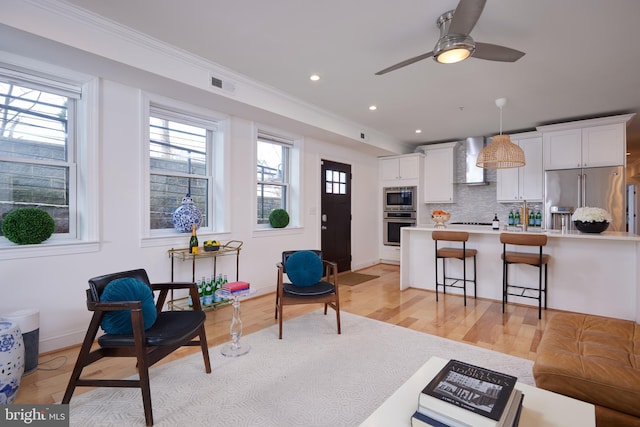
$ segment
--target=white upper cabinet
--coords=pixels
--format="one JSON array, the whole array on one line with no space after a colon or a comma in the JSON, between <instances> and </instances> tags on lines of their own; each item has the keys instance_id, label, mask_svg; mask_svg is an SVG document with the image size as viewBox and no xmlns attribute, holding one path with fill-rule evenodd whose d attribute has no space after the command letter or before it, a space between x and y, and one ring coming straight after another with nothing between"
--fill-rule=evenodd
<instances>
[{"instance_id":1,"label":"white upper cabinet","mask_svg":"<svg viewBox=\"0 0 640 427\"><path fill-rule=\"evenodd\" d=\"M622 124L602 125L604 126L587 127L582 129L582 167L613 166L624 165L626 156L626 125Z\"/></svg>"},{"instance_id":2,"label":"white upper cabinet","mask_svg":"<svg viewBox=\"0 0 640 427\"><path fill-rule=\"evenodd\" d=\"M581 168L585 167L618 166L625 164L626 146L626 123L632 118L633 114L624 115L537 127L543 131L544 170Z\"/></svg>"},{"instance_id":3,"label":"white upper cabinet","mask_svg":"<svg viewBox=\"0 0 640 427\"><path fill-rule=\"evenodd\" d=\"M537 132L529 132L527 133L510 135L511 141L519 146L523 149L525 157L525 166L517 168L501 169L497 170L497 200L500 202L509 202L525 200L535 202L543 200L543 139L541 133Z\"/></svg>"},{"instance_id":4,"label":"white upper cabinet","mask_svg":"<svg viewBox=\"0 0 640 427\"><path fill-rule=\"evenodd\" d=\"M415 154L409 154L401 156L395 156L385 157L380 159L380 171L381 181L389 185L399 185L408 184L411 182L402 182L404 181L417 181L420 176L420 165L422 158L422 154L417 153ZM415 182L412 185L418 184Z\"/></svg>"},{"instance_id":5,"label":"white upper cabinet","mask_svg":"<svg viewBox=\"0 0 640 427\"><path fill-rule=\"evenodd\" d=\"M425 153L424 203L453 203L454 161L454 150L456 143L445 143L443 144L436 144L422 147Z\"/></svg>"}]
</instances>

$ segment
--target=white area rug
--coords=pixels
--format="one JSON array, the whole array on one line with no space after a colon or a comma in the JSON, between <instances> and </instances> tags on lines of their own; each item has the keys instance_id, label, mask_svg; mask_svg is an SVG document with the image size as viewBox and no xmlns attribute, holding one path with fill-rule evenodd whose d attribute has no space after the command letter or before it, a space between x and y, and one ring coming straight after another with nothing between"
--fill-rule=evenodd
<instances>
[{"instance_id":1,"label":"white area rug","mask_svg":"<svg viewBox=\"0 0 640 427\"><path fill-rule=\"evenodd\" d=\"M487 350L343 312L342 316L342 335L337 335L334 312L324 316L320 310L285 322L282 341L277 339L277 325L243 337L253 347L249 353L237 358L226 358L220 354L220 346L211 348L212 374L205 374L201 353L151 369L150 377L155 426L219 426L230 427L245 426L276 427L319 426L324 427L357 426L432 356L457 359L517 376L521 382L533 385L531 361ZM145 426L140 389L101 388L73 397L70 406L71 426Z\"/></svg>"}]
</instances>

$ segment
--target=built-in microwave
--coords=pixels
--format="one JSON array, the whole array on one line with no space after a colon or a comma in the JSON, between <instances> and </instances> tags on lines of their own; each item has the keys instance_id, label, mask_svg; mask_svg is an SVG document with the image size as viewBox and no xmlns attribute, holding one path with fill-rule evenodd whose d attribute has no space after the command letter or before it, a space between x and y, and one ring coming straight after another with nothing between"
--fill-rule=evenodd
<instances>
[{"instance_id":1,"label":"built-in microwave","mask_svg":"<svg viewBox=\"0 0 640 427\"><path fill-rule=\"evenodd\" d=\"M391 211L415 211L416 209L417 194L416 187L385 187L383 190L383 210L388 212Z\"/></svg>"}]
</instances>

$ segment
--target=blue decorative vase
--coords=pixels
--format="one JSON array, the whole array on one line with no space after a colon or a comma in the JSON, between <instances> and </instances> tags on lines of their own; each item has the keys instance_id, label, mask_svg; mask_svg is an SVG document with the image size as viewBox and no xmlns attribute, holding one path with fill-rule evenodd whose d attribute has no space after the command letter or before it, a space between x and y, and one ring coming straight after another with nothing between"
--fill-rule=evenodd
<instances>
[{"instance_id":1,"label":"blue decorative vase","mask_svg":"<svg viewBox=\"0 0 640 427\"><path fill-rule=\"evenodd\" d=\"M173 214L173 224L176 230L181 233L190 233L192 230L192 225L195 224L198 229L202 221L202 213L194 203L188 192L182 200L182 205L175 210Z\"/></svg>"},{"instance_id":2,"label":"blue decorative vase","mask_svg":"<svg viewBox=\"0 0 640 427\"><path fill-rule=\"evenodd\" d=\"M25 367L25 351L22 334L19 327L18 323L4 320L0 320L0 405L12 404L15 399Z\"/></svg>"}]
</instances>

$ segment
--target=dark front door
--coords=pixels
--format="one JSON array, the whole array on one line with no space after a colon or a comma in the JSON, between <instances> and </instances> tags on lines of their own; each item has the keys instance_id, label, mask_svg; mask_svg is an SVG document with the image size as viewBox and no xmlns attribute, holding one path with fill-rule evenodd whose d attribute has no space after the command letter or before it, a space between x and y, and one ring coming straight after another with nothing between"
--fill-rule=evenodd
<instances>
[{"instance_id":1,"label":"dark front door","mask_svg":"<svg viewBox=\"0 0 640 427\"><path fill-rule=\"evenodd\" d=\"M323 258L337 263L339 272L351 270L351 165L322 160L321 195L321 247L323 254Z\"/></svg>"}]
</instances>

